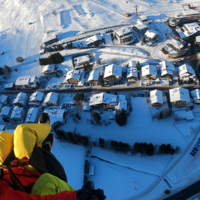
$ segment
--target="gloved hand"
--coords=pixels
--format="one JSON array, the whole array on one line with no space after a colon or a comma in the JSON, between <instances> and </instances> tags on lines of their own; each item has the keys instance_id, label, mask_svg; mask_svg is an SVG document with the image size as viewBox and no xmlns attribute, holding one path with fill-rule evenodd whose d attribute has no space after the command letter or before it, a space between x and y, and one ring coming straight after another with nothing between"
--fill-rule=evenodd
<instances>
[{"instance_id":1,"label":"gloved hand","mask_svg":"<svg viewBox=\"0 0 200 200\"><path fill-rule=\"evenodd\" d=\"M89 190L81 189L77 191L77 200L102 200L106 199L106 195L105 197L103 190L99 189L93 190Z\"/></svg>"}]
</instances>

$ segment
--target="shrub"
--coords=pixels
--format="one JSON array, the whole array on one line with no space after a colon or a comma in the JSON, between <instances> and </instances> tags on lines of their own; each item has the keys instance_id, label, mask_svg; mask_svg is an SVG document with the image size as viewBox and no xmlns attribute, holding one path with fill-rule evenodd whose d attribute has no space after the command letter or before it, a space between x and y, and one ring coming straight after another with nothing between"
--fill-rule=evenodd
<instances>
[{"instance_id":1,"label":"shrub","mask_svg":"<svg viewBox=\"0 0 200 200\"><path fill-rule=\"evenodd\" d=\"M47 58L39 58L39 61L40 65L56 64L62 63L64 61L64 57L58 52L56 53L55 53L51 55Z\"/></svg>"},{"instance_id":2,"label":"shrub","mask_svg":"<svg viewBox=\"0 0 200 200\"><path fill-rule=\"evenodd\" d=\"M17 57L16 60L17 62L22 63L24 60L24 58L22 57Z\"/></svg>"},{"instance_id":3,"label":"shrub","mask_svg":"<svg viewBox=\"0 0 200 200\"><path fill-rule=\"evenodd\" d=\"M94 119L97 124L100 122L101 118L102 117L98 114L100 113L94 112L92 114L91 112L91 117Z\"/></svg>"},{"instance_id":4,"label":"shrub","mask_svg":"<svg viewBox=\"0 0 200 200\"><path fill-rule=\"evenodd\" d=\"M116 114L115 118L117 125L118 123L121 127L122 126L126 125L127 121L127 114L125 110L123 109L124 110L120 110L120 112Z\"/></svg>"}]
</instances>

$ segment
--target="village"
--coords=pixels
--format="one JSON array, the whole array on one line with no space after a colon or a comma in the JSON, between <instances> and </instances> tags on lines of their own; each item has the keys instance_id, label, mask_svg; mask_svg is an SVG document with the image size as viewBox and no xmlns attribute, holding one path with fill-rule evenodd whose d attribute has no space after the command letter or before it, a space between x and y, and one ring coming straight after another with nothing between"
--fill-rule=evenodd
<instances>
[{"instance_id":1,"label":"village","mask_svg":"<svg viewBox=\"0 0 200 200\"><path fill-rule=\"evenodd\" d=\"M200 69L199 65L200 39L200 3L194 3L182 4L182 13L165 18L153 19L149 16L139 13L135 5L136 13L129 12L121 14L125 23L88 30L81 22L81 16L85 16L81 7L73 6L73 11L80 18L74 18L73 22L83 30L79 33L68 37L69 32L49 30L44 33L43 40L38 53L31 62L25 57L16 57L16 66L10 67L6 65L0 69L1 74L0 107L0 130L5 131L16 128L19 123L37 123L40 112L46 112L50 115L52 129L58 138L72 144L79 145L80 148L84 147L84 164L83 181L95 177L97 165L93 160L102 156L95 148L99 148L113 152L121 152L122 156L127 157L141 160L147 156L155 156L154 161L157 156L169 155L157 172L151 169L143 169L146 174L156 174L158 181L162 181L167 183L164 190L158 193L162 198L168 197L172 189L176 187L171 176L176 165L175 159L181 154L187 155L186 146L190 156L196 160L199 146L193 136L197 136L197 128L190 124L200 121L200 91L199 87ZM158 139L150 138L143 132L148 132L151 126L139 131L144 137L139 136L131 139L123 137L123 129L133 123L138 129L142 127L140 120L144 118L143 124L152 122L153 126L157 123L169 123L169 119L184 139L177 142L171 139ZM58 13L52 11L51 16L44 15L44 21L51 17L55 17L60 19L63 27L68 23L67 19L69 10ZM127 196L127 199L138 199L147 193L150 182L154 188L154 182L150 177L148 187L138 191L136 185L134 193L129 194L135 197ZM122 164L114 158L105 160L123 167L136 169L130 163ZM111 130L112 126L119 129L113 138L109 138L106 134L106 129ZM32 64L39 66L36 71L31 70L23 75L23 69ZM179 125L189 123L186 134ZM91 18L94 14L91 10L86 16ZM91 132L98 129L98 134L92 136ZM92 127L88 134L84 127ZM144 116L147 110L150 116ZM134 17L134 23L129 23ZM138 171L139 165L135 164ZM102 136L98 135L102 130ZM4 51L0 56L4 56ZM168 167L172 171L167 171ZM131 119L132 115L136 118Z\"/></svg>"}]
</instances>

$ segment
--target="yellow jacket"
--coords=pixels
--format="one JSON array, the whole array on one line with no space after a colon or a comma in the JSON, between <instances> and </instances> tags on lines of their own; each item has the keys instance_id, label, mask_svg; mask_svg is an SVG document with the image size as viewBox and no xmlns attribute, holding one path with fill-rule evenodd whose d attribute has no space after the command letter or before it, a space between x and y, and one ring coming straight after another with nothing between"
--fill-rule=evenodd
<instances>
[{"instance_id":1,"label":"yellow jacket","mask_svg":"<svg viewBox=\"0 0 200 200\"><path fill-rule=\"evenodd\" d=\"M17 158L21 159L25 157L29 159L30 159L34 147L36 143L40 148L42 145L42 141L44 141L47 137L51 129L51 125L49 124L28 123L26 124L22 124L18 125L14 132L14 153Z\"/></svg>"}]
</instances>

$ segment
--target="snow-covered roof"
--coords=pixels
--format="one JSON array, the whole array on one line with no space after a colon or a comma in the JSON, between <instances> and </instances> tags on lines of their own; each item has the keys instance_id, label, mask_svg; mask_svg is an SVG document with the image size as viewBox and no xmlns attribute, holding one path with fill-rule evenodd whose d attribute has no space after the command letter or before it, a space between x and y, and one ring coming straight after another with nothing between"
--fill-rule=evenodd
<instances>
[{"instance_id":1,"label":"snow-covered roof","mask_svg":"<svg viewBox=\"0 0 200 200\"><path fill-rule=\"evenodd\" d=\"M87 45L94 42L102 40L102 37L99 35L95 35L91 37L90 36L87 40L86 38Z\"/></svg>"},{"instance_id":2,"label":"snow-covered roof","mask_svg":"<svg viewBox=\"0 0 200 200\"><path fill-rule=\"evenodd\" d=\"M80 63L90 62L90 58L89 55L84 55L82 56L81 56L74 58L74 62L75 61L77 65L82 64Z\"/></svg>"},{"instance_id":3,"label":"snow-covered roof","mask_svg":"<svg viewBox=\"0 0 200 200\"><path fill-rule=\"evenodd\" d=\"M112 76L112 75L115 76L121 77L122 75L122 67L120 65L112 64L105 67L104 75L104 79L105 78Z\"/></svg>"},{"instance_id":4,"label":"snow-covered roof","mask_svg":"<svg viewBox=\"0 0 200 200\"><path fill-rule=\"evenodd\" d=\"M151 104L153 104L158 103L163 104L163 92L159 90L155 89L157 90L154 90L150 91L150 96Z\"/></svg>"},{"instance_id":5,"label":"snow-covered roof","mask_svg":"<svg viewBox=\"0 0 200 200\"><path fill-rule=\"evenodd\" d=\"M188 37L194 34L195 34L200 31L200 27L197 22L192 22L194 23L190 23L184 24L184 26L182 28L184 34Z\"/></svg>"},{"instance_id":6,"label":"snow-covered roof","mask_svg":"<svg viewBox=\"0 0 200 200\"><path fill-rule=\"evenodd\" d=\"M34 108L30 108L28 111L28 113L27 113L25 122L28 123L36 123L37 121L38 114L39 112L39 108L33 107Z\"/></svg>"},{"instance_id":7,"label":"snow-covered roof","mask_svg":"<svg viewBox=\"0 0 200 200\"><path fill-rule=\"evenodd\" d=\"M5 116L9 116L9 115L11 111L11 107L7 106L4 106L1 111L1 115Z\"/></svg>"},{"instance_id":8,"label":"snow-covered roof","mask_svg":"<svg viewBox=\"0 0 200 200\"><path fill-rule=\"evenodd\" d=\"M81 77L81 71L79 70L70 70L69 72L68 70L65 80L74 79L78 79L78 81Z\"/></svg>"},{"instance_id":9,"label":"snow-covered roof","mask_svg":"<svg viewBox=\"0 0 200 200\"><path fill-rule=\"evenodd\" d=\"M90 106L101 104L111 104L116 105L118 102L118 96L116 95L102 92L102 93L95 94L91 95L89 103Z\"/></svg>"},{"instance_id":10,"label":"snow-covered roof","mask_svg":"<svg viewBox=\"0 0 200 200\"><path fill-rule=\"evenodd\" d=\"M13 110L12 111L10 119L19 119L17 120L22 119L24 108L22 107L14 106Z\"/></svg>"},{"instance_id":11,"label":"snow-covered roof","mask_svg":"<svg viewBox=\"0 0 200 200\"><path fill-rule=\"evenodd\" d=\"M117 110L120 110L125 109L123 110L127 111L127 103L126 96L124 95L119 95L119 101L117 106L115 106L116 111Z\"/></svg>"},{"instance_id":12,"label":"snow-covered roof","mask_svg":"<svg viewBox=\"0 0 200 200\"><path fill-rule=\"evenodd\" d=\"M48 114L50 118L50 122L52 126L55 122L61 122L62 124L63 120L65 111L66 113L65 109L48 109L48 108L43 111L47 113L48 113Z\"/></svg>"},{"instance_id":13,"label":"snow-covered roof","mask_svg":"<svg viewBox=\"0 0 200 200\"><path fill-rule=\"evenodd\" d=\"M157 69L155 65L145 65L147 66L144 66L140 69L142 69L142 76L153 75L157 76Z\"/></svg>"},{"instance_id":14,"label":"snow-covered roof","mask_svg":"<svg viewBox=\"0 0 200 200\"><path fill-rule=\"evenodd\" d=\"M44 94L44 93L37 91L35 92L34 93L30 95L29 101L32 102L33 101L37 101L41 102L43 100Z\"/></svg>"},{"instance_id":15,"label":"snow-covered roof","mask_svg":"<svg viewBox=\"0 0 200 200\"><path fill-rule=\"evenodd\" d=\"M177 40L176 40L173 38L171 38L168 43L172 44L173 46L180 50L181 49L184 47L182 43Z\"/></svg>"},{"instance_id":16,"label":"snow-covered roof","mask_svg":"<svg viewBox=\"0 0 200 200\"><path fill-rule=\"evenodd\" d=\"M190 9L189 6L184 6L183 12L182 10L183 15L187 16L188 15L194 15L199 14L199 11L198 10Z\"/></svg>"},{"instance_id":17,"label":"snow-covered roof","mask_svg":"<svg viewBox=\"0 0 200 200\"><path fill-rule=\"evenodd\" d=\"M200 36L196 36L196 38L195 39L197 43L200 43Z\"/></svg>"},{"instance_id":18,"label":"snow-covered roof","mask_svg":"<svg viewBox=\"0 0 200 200\"><path fill-rule=\"evenodd\" d=\"M55 65L45 65L43 68L42 72L50 71L54 71L55 69Z\"/></svg>"},{"instance_id":19,"label":"snow-covered roof","mask_svg":"<svg viewBox=\"0 0 200 200\"><path fill-rule=\"evenodd\" d=\"M98 81L99 77L99 71L94 69L95 70L90 71L89 74L88 81L92 81L93 80Z\"/></svg>"},{"instance_id":20,"label":"snow-covered roof","mask_svg":"<svg viewBox=\"0 0 200 200\"><path fill-rule=\"evenodd\" d=\"M194 116L192 111L190 110L182 110L178 111L174 111L175 119L178 120L185 120L189 121L194 120Z\"/></svg>"},{"instance_id":21,"label":"snow-covered roof","mask_svg":"<svg viewBox=\"0 0 200 200\"><path fill-rule=\"evenodd\" d=\"M137 19L137 24L133 25L139 30L143 30L147 28L148 28L142 21L138 20Z\"/></svg>"},{"instance_id":22,"label":"snow-covered roof","mask_svg":"<svg viewBox=\"0 0 200 200\"><path fill-rule=\"evenodd\" d=\"M136 65L137 65L135 60L131 60L130 62L129 60L128 67L136 67Z\"/></svg>"},{"instance_id":23,"label":"snow-covered roof","mask_svg":"<svg viewBox=\"0 0 200 200\"><path fill-rule=\"evenodd\" d=\"M182 64L184 65L179 66L179 75L182 76L187 73L194 75L195 75L195 72L191 66L187 64Z\"/></svg>"},{"instance_id":24,"label":"snow-covered roof","mask_svg":"<svg viewBox=\"0 0 200 200\"><path fill-rule=\"evenodd\" d=\"M173 72L175 71L175 67L174 66L171 62L166 61L162 61L158 63L162 66L161 67L163 70L166 69Z\"/></svg>"},{"instance_id":25,"label":"snow-covered roof","mask_svg":"<svg viewBox=\"0 0 200 200\"><path fill-rule=\"evenodd\" d=\"M192 96L194 101L199 100L200 100L200 90L198 89L193 90L191 92L191 96Z\"/></svg>"},{"instance_id":26,"label":"snow-covered roof","mask_svg":"<svg viewBox=\"0 0 200 200\"><path fill-rule=\"evenodd\" d=\"M13 83L8 83L4 85L4 89L10 89L14 87L15 82L11 82Z\"/></svg>"},{"instance_id":27,"label":"snow-covered roof","mask_svg":"<svg viewBox=\"0 0 200 200\"><path fill-rule=\"evenodd\" d=\"M137 68L135 67L128 67L127 70L127 78L136 77L137 77Z\"/></svg>"},{"instance_id":28,"label":"snow-covered roof","mask_svg":"<svg viewBox=\"0 0 200 200\"><path fill-rule=\"evenodd\" d=\"M120 28L116 30L115 31L116 34L120 37L121 37L128 34L133 34L132 29L131 27L123 27L121 28Z\"/></svg>"},{"instance_id":29,"label":"snow-covered roof","mask_svg":"<svg viewBox=\"0 0 200 200\"><path fill-rule=\"evenodd\" d=\"M35 80L36 76L21 76L19 77L18 77L15 83L16 86L23 85L29 85L30 81L31 83L35 81L32 80Z\"/></svg>"},{"instance_id":30,"label":"snow-covered roof","mask_svg":"<svg viewBox=\"0 0 200 200\"><path fill-rule=\"evenodd\" d=\"M189 90L184 88L179 87L179 88L170 89L169 91L170 95L170 102L183 101L191 102L190 101L190 99Z\"/></svg>"},{"instance_id":31,"label":"snow-covered roof","mask_svg":"<svg viewBox=\"0 0 200 200\"><path fill-rule=\"evenodd\" d=\"M58 100L59 94L54 92L49 92L46 97L44 101L44 103L53 103L57 104Z\"/></svg>"},{"instance_id":32,"label":"snow-covered roof","mask_svg":"<svg viewBox=\"0 0 200 200\"><path fill-rule=\"evenodd\" d=\"M0 95L0 103L6 103L8 99L8 96L6 95Z\"/></svg>"},{"instance_id":33,"label":"snow-covered roof","mask_svg":"<svg viewBox=\"0 0 200 200\"><path fill-rule=\"evenodd\" d=\"M26 93L21 92L19 93L18 94L15 99L14 98L13 104L19 103L20 104L25 104L26 103L27 95Z\"/></svg>"},{"instance_id":34,"label":"snow-covered roof","mask_svg":"<svg viewBox=\"0 0 200 200\"><path fill-rule=\"evenodd\" d=\"M152 39L156 37L157 35L158 34L152 31L148 30L145 32L145 34L147 37Z\"/></svg>"},{"instance_id":35,"label":"snow-covered roof","mask_svg":"<svg viewBox=\"0 0 200 200\"><path fill-rule=\"evenodd\" d=\"M4 131L5 129L5 125L0 125L0 132Z\"/></svg>"}]
</instances>

